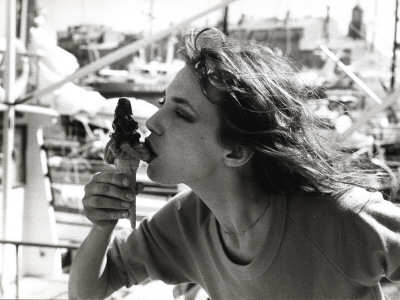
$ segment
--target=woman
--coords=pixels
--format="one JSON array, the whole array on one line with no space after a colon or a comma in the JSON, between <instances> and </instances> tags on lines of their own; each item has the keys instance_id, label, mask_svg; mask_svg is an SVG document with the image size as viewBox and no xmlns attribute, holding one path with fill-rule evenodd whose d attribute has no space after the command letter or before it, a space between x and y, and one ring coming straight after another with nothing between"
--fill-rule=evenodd
<instances>
[{"instance_id":1,"label":"woman","mask_svg":"<svg viewBox=\"0 0 400 300\"><path fill-rule=\"evenodd\" d=\"M148 120L147 125L152 134L146 139L153 155L148 167L148 176L159 183L184 183L191 188L177 195L152 217L143 221L138 229L117 235L108 250L116 220L126 217L131 197L127 192L128 179L121 174L99 173L86 187L83 202L86 214L94 226L79 250L71 271L70 298L103 298L122 287L137 284L148 278L161 280L169 284L193 282L202 286L212 299L363 298L384 298L378 281L383 275L392 280L400 280L400 210L380 194L371 190L376 179L371 170L335 151L320 134L317 124L304 103L310 95L295 78L292 67L267 48L254 43L243 44L229 39L217 30L212 29L186 35L182 52L187 62L167 89L159 111Z\"/></svg>"}]
</instances>

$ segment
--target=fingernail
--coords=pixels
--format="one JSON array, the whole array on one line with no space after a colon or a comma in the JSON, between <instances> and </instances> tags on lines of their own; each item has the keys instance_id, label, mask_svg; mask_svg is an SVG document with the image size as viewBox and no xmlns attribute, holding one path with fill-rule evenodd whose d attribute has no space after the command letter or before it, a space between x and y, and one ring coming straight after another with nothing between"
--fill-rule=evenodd
<instances>
[{"instance_id":1,"label":"fingernail","mask_svg":"<svg viewBox=\"0 0 400 300\"><path fill-rule=\"evenodd\" d=\"M129 213L128 212L124 212L123 214L122 212L122 217L124 217L124 218L128 217Z\"/></svg>"},{"instance_id":2,"label":"fingernail","mask_svg":"<svg viewBox=\"0 0 400 300\"><path fill-rule=\"evenodd\" d=\"M129 179L125 177L125 178L122 179L122 184L126 186L130 185L129 184Z\"/></svg>"},{"instance_id":3,"label":"fingernail","mask_svg":"<svg viewBox=\"0 0 400 300\"><path fill-rule=\"evenodd\" d=\"M129 208L130 204L129 202L122 202L121 206L122 204L122 207L127 208Z\"/></svg>"},{"instance_id":4,"label":"fingernail","mask_svg":"<svg viewBox=\"0 0 400 300\"><path fill-rule=\"evenodd\" d=\"M131 193L127 193L126 196L128 199L133 201L134 199L135 201L135 195L134 195Z\"/></svg>"}]
</instances>

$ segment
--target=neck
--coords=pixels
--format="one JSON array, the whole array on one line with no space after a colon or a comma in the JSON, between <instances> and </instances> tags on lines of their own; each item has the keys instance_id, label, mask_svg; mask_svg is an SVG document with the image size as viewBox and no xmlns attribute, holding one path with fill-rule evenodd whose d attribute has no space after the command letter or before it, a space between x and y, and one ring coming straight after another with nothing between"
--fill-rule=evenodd
<instances>
[{"instance_id":1,"label":"neck","mask_svg":"<svg viewBox=\"0 0 400 300\"><path fill-rule=\"evenodd\" d=\"M245 265L251 262L256 256L265 241L270 225L270 217L264 217L270 213L269 207L271 201L270 194L259 186L256 181L251 179L253 177L235 174L227 173L208 180L203 184L188 184L192 189L210 209L219 224L221 236L227 254L231 260L239 264Z\"/></svg>"},{"instance_id":2,"label":"neck","mask_svg":"<svg viewBox=\"0 0 400 300\"><path fill-rule=\"evenodd\" d=\"M224 231L234 234L245 231L254 225L265 211L267 205L269 200L268 193L260 187L253 177L239 172L231 172L228 171L224 174L211 178L200 184L188 184L191 188L202 200L210 209L213 214Z\"/></svg>"}]
</instances>

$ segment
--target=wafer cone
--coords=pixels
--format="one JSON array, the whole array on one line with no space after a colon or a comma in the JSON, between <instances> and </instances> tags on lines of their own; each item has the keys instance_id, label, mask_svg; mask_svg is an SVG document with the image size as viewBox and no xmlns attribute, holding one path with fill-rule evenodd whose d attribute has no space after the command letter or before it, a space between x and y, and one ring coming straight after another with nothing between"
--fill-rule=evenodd
<instances>
[{"instance_id":1,"label":"wafer cone","mask_svg":"<svg viewBox=\"0 0 400 300\"><path fill-rule=\"evenodd\" d=\"M139 166L140 160L130 159L124 159L116 158L114 162L114 164L116 168L116 172L121 173L123 173L130 178L130 189L135 197L135 198L132 202L129 208L129 218L132 230L133 229L135 229L136 225L136 196L135 192L136 186L136 173Z\"/></svg>"}]
</instances>

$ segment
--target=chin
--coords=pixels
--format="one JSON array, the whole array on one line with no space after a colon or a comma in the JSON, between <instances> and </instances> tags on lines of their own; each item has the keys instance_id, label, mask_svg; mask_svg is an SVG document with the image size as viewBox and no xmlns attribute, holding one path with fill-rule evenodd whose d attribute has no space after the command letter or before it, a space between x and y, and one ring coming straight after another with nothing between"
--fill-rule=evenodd
<instances>
[{"instance_id":1,"label":"chin","mask_svg":"<svg viewBox=\"0 0 400 300\"><path fill-rule=\"evenodd\" d=\"M182 181L174 180L174 178L168 174L163 174L165 173L155 171L150 165L149 165L147 169L147 174L150 180L162 184L180 184L181 182Z\"/></svg>"}]
</instances>

